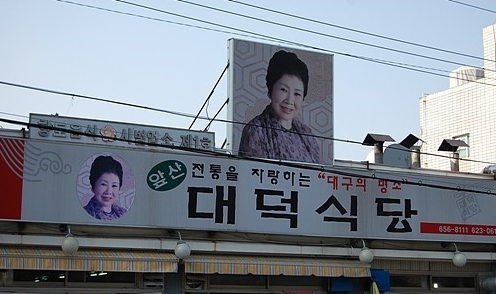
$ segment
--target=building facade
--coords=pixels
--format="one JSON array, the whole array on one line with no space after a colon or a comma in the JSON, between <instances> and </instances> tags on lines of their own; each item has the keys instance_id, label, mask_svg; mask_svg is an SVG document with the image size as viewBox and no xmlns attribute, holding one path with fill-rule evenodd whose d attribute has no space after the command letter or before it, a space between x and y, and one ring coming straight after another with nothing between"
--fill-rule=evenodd
<instances>
[{"instance_id":1,"label":"building facade","mask_svg":"<svg viewBox=\"0 0 496 294\"><path fill-rule=\"evenodd\" d=\"M436 93L424 95L420 100L420 120L422 145L421 146L421 156L422 166L426 168L446 170L450 170L451 161L449 152L438 150L443 140L463 140L468 146L459 147L456 152L460 159L459 166L459 171L466 172L479 173L496 162L496 123L494 119L496 112L496 62L496 38L496 23L483 29L484 63L482 68L461 67L450 74L450 85L449 89Z\"/></svg>"},{"instance_id":2,"label":"building facade","mask_svg":"<svg viewBox=\"0 0 496 294\"><path fill-rule=\"evenodd\" d=\"M119 123L90 121L59 117L39 117L31 122L29 131L3 131L0 137L0 177L4 186L0 211L0 293L316 293L374 293L374 283L382 293L488 293L496 289L495 261L496 221L493 210L496 203L494 178L490 175L447 172L338 161L333 166L240 158L209 149L208 134L182 134L177 141L171 131L144 126L123 126ZM124 210L96 213L87 206L91 201L87 194L99 191L93 167L101 157L114 163L109 157L119 162L123 172L104 169L101 174L115 174L120 180L113 188L119 187L119 204ZM205 142L181 148L185 142ZM103 202L109 202L110 195L102 193Z\"/></svg>"}]
</instances>

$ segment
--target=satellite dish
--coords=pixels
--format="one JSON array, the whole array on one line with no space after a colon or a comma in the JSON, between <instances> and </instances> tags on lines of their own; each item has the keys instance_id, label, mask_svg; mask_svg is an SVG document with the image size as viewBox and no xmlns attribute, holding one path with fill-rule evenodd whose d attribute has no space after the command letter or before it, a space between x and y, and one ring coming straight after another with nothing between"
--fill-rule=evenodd
<instances>
[{"instance_id":1,"label":"satellite dish","mask_svg":"<svg viewBox=\"0 0 496 294\"><path fill-rule=\"evenodd\" d=\"M411 150L399 144L391 144L385 149L383 157L383 161L385 165L407 168L412 168L412 161Z\"/></svg>"}]
</instances>

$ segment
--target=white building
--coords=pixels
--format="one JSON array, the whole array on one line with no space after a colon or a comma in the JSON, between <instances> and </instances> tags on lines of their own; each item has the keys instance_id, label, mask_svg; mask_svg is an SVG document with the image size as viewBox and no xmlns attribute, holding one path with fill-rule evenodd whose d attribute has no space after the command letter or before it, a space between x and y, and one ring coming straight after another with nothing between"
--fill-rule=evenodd
<instances>
[{"instance_id":1,"label":"white building","mask_svg":"<svg viewBox=\"0 0 496 294\"><path fill-rule=\"evenodd\" d=\"M496 163L496 61L496 23L483 29L484 59L484 64L482 68L461 67L450 74L450 86L447 90L423 96L420 100L420 116L421 138L424 142L421 147L422 159L422 167L433 169L450 170L450 152L437 151L443 140L462 140L470 147L459 147L457 151L460 159L458 171L465 172L481 173L486 166Z\"/></svg>"}]
</instances>

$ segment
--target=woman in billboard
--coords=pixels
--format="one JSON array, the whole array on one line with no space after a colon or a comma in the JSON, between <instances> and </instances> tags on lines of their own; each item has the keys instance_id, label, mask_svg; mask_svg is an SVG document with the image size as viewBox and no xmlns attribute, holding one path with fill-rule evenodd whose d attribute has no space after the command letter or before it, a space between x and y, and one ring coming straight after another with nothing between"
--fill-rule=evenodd
<instances>
[{"instance_id":1,"label":"woman in billboard","mask_svg":"<svg viewBox=\"0 0 496 294\"><path fill-rule=\"evenodd\" d=\"M123 170L121 163L110 156L105 156L101 155L94 160L91 166L89 179L93 196L84 208L89 214L98 219L105 220L112 220L120 217L128 211L119 205L118 202L120 190L122 186Z\"/></svg>"},{"instance_id":2,"label":"woman in billboard","mask_svg":"<svg viewBox=\"0 0 496 294\"><path fill-rule=\"evenodd\" d=\"M318 144L310 128L297 118L301 110L302 104L307 94L309 77L307 65L298 58L296 54L280 50L274 54L270 60L266 77L266 83L268 91L268 96L271 101L261 114L252 119L243 129L238 153L243 156L315 163L319 163L320 153Z\"/></svg>"}]
</instances>

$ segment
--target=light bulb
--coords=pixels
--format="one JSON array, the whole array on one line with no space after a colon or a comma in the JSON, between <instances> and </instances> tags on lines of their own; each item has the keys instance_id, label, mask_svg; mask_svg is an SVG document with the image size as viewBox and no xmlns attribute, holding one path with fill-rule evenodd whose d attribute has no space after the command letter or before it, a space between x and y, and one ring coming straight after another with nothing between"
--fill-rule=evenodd
<instances>
[{"instance_id":1,"label":"light bulb","mask_svg":"<svg viewBox=\"0 0 496 294\"><path fill-rule=\"evenodd\" d=\"M74 235L70 234L67 234L62 243L62 249L65 253L69 254L73 254L77 251L79 247L79 243L77 239Z\"/></svg>"},{"instance_id":2,"label":"light bulb","mask_svg":"<svg viewBox=\"0 0 496 294\"><path fill-rule=\"evenodd\" d=\"M374 257L374 255L371 250L366 247L365 247L360 251L359 256L359 261L365 264L369 264L373 261Z\"/></svg>"},{"instance_id":3,"label":"light bulb","mask_svg":"<svg viewBox=\"0 0 496 294\"><path fill-rule=\"evenodd\" d=\"M459 251L456 251L453 256L452 260L454 265L458 267L462 267L465 265L467 260L465 255Z\"/></svg>"},{"instance_id":4,"label":"light bulb","mask_svg":"<svg viewBox=\"0 0 496 294\"><path fill-rule=\"evenodd\" d=\"M181 240L180 240L175 247L174 252L176 256L180 259L185 259L189 257L191 253L191 250L188 244L185 242Z\"/></svg>"}]
</instances>

